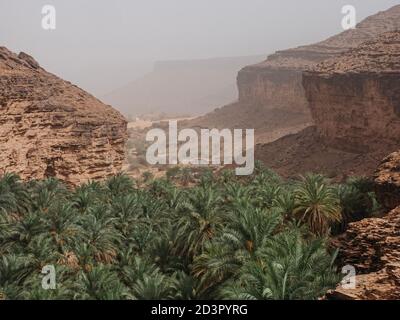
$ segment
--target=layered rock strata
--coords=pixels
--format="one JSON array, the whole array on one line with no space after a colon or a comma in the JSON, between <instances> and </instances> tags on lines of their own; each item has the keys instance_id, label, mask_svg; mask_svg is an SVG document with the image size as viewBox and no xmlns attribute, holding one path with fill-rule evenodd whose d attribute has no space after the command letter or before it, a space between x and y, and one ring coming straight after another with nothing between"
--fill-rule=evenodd
<instances>
[{"instance_id":1,"label":"layered rock strata","mask_svg":"<svg viewBox=\"0 0 400 320\"><path fill-rule=\"evenodd\" d=\"M328 59L339 56L364 42L368 41L385 32L400 29L400 4L385 11L371 16L359 23L355 29L345 31L326 40L315 44L277 52L269 56L266 61L255 65L247 66L238 73L237 81L239 94L239 101L194 120L189 125L196 126L226 128L232 127L253 128L262 132L309 123L313 120L309 112L308 103L302 83L302 73L311 69L319 63Z\"/></svg>"},{"instance_id":2,"label":"layered rock strata","mask_svg":"<svg viewBox=\"0 0 400 320\"><path fill-rule=\"evenodd\" d=\"M337 57L321 63L303 75L303 83L311 112L315 125L293 135L284 137L269 144L259 144L256 149L256 158L265 162L266 165L276 170L283 175L289 176L310 171L324 173L333 177L353 175L372 175L382 158L400 147L400 114L399 110L400 92L400 31L383 33L373 41L367 42ZM391 204L388 209L394 209Z\"/></svg>"},{"instance_id":3,"label":"layered rock strata","mask_svg":"<svg viewBox=\"0 0 400 320\"><path fill-rule=\"evenodd\" d=\"M384 207L390 210L394 208L400 204L400 151L398 151L393 153L388 156L382 161L374 175L375 183L375 191L380 202Z\"/></svg>"},{"instance_id":4,"label":"layered rock strata","mask_svg":"<svg viewBox=\"0 0 400 320\"><path fill-rule=\"evenodd\" d=\"M16 172L24 179L40 179L48 177L57 177L73 185L90 180L102 179L117 172L121 169L124 158L124 145L126 137L126 121L120 114L111 107L104 104L78 87L47 72L30 56L24 53L17 55L0 46L0 156L1 172Z\"/></svg>"},{"instance_id":5,"label":"layered rock strata","mask_svg":"<svg viewBox=\"0 0 400 320\"><path fill-rule=\"evenodd\" d=\"M390 32L382 35L373 41L365 43L338 58L332 59L320 64L311 71L304 73L303 82L311 113L319 134L329 146L356 152L365 153L375 149L381 145L396 141L400 142L400 32Z\"/></svg>"}]
</instances>

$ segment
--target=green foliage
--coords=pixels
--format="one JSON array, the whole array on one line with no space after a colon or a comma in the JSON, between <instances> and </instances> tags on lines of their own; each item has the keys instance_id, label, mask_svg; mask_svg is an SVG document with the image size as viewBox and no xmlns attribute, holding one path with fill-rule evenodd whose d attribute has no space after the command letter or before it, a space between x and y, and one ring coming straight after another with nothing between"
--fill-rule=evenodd
<instances>
[{"instance_id":1,"label":"green foliage","mask_svg":"<svg viewBox=\"0 0 400 320\"><path fill-rule=\"evenodd\" d=\"M256 258L246 262L234 278L221 288L219 297L228 299L263 300L273 299L277 300L290 299L314 299L323 295L329 289L340 281L340 277L335 273L333 265L334 257L330 257L326 250L326 246L323 239L304 240L299 230L294 229L284 231L265 241L262 247L257 250Z\"/></svg>"},{"instance_id":2,"label":"green foliage","mask_svg":"<svg viewBox=\"0 0 400 320\"><path fill-rule=\"evenodd\" d=\"M302 222L307 223L313 233L321 235L325 234L328 230L331 223L341 221L342 217L340 204L334 189L322 175L314 175L310 174L303 177L295 190L295 195L296 207L294 211L298 218Z\"/></svg>"},{"instance_id":3,"label":"green foliage","mask_svg":"<svg viewBox=\"0 0 400 320\"><path fill-rule=\"evenodd\" d=\"M0 297L7 299L215 299L316 299L338 283L339 277L333 265L335 256L328 252L326 238L330 227L341 218L373 211L373 195L365 180L353 180L341 186L333 186L322 176L310 175L297 182L285 181L273 172L258 163L255 176L235 177L232 171L223 171L220 176L213 176L213 171L205 170L196 177L189 168L169 170L168 179L156 179L150 175L143 176L144 183L139 187L127 176L119 174L101 183L91 182L71 190L55 179L22 183L16 175L6 174L0 180ZM55 290L45 290L41 287L42 269L46 265L54 265L57 273Z\"/></svg>"}]
</instances>

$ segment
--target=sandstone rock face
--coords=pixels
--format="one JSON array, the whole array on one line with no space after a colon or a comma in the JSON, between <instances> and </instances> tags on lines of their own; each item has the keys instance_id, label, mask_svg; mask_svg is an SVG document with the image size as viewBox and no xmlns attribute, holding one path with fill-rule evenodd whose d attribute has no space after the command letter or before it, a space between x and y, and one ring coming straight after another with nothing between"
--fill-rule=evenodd
<instances>
[{"instance_id":1,"label":"sandstone rock face","mask_svg":"<svg viewBox=\"0 0 400 320\"><path fill-rule=\"evenodd\" d=\"M387 209L392 209L400 204L400 150L391 154L383 160L375 173L375 190L380 203Z\"/></svg>"},{"instance_id":2,"label":"sandstone rock face","mask_svg":"<svg viewBox=\"0 0 400 320\"><path fill-rule=\"evenodd\" d=\"M386 216L379 218L370 218L350 224L348 230L342 235L333 241L333 244L340 249L338 265L342 266L347 265L353 265L356 269L356 289L346 289L341 286L327 294L327 299L366 299L370 300L387 299L400 299L400 207L397 207Z\"/></svg>"},{"instance_id":3,"label":"sandstone rock face","mask_svg":"<svg viewBox=\"0 0 400 320\"><path fill-rule=\"evenodd\" d=\"M395 141L400 143L400 72L400 32L390 32L382 35L373 41L367 42L343 55L319 64L313 71L305 72L303 79L303 83L313 118L320 136L325 140L327 144L336 148L362 153L374 150L385 144Z\"/></svg>"},{"instance_id":4,"label":"sandstone rock face","mask_svg":"<svg viewBox=\"0 0 400 320\"><path fill-rule=\"evenodd\" d=\"M386 144L381 144L379 148L368 153L363 152L361 153L355 152L349 148L337 148L327 145L323 139L319 136L316 126L311 126L297 133L288 135L270 143L261 143L256 145L255 155L256 159L260 160L268 167L274 170L282 176L286 177L297 178L299 174L304 174L308 172L322 173L338 182L344 181L350 176L372 176L381 160L390 153L399 148L399 145L394 142Z\"/></svg>"},{"instance_id":5,"label":"sandstone rock face","mask_svg":"<svg viewBox=\"0 0 400 320\"><path fill-rule=\"evenodd\" d=\"M369 218L350 224L347 231L332 241L332 245L340 250L337 262L339 266L352 265L356 270L356 289L346 289L341 285L327 294L326 299L366 299L370 300L385 299L400 299L400 182L400 152L395 152L384 159L375 174L376 193L381 204L387 208L394 208L385 216L378 218Z\"/></svg>"},{"instance_id":6,"label":"sandstone rock face","mask_svg":"<svg viewBox=\"0 0 400 320\"><path fill-rule=\"evenodd\" d=\"M366 41L371 40L378 35L385 32L400 29L400 4L388 10L369 17L357 25L356 29L349 30L316 44L296 48L277 52L269 56L266 61L255 65L246 67L238 73L239 102L251 102L268 106L285 108L288 112L293 111L297 112L308 113L308 105L302 84L302 72L309 70L317 64L323 61L337 56L357 46Z\"/></svg>"},{"instance_id":7,"label":"sandstone rock face","mask_svg":"<svg viewBox=\"0 0 400 320\"><path fill-rule=\"evenodd\" d=\"M294 135L284 137L272 143L257 145L255 154L257 158L284 176L290 176L310 171L324 173L337 180L350 175L372 175L383 157L400 148L400 30L381 34L375 40L366 42L338 57L329 59L317 65L311 70L304 72L303 83L315 126L310 127ZM391 210L398 205L398 194L392 190L399 184L399 178L394 174L398 167L395 159L399 156L395 155L385 161L378 171L377 192L386 208Z\"/></svg>"},{"instance_id":8,"label":"sandstone rock face","mask_svg":"<svg viewBox=\"0 0 400 320\"><path fill-rule=\"evenodd\" d=\"M0 46L0 164L3 172L16 172L24 179L39 179L54 176L74 185L90 180L101 179L118 172L121 168L124 157L124 145L126 137L126 121L118 112L77 87L47 72L31 57L23 52L17 55Z\"/></svg>"},{"instance_id":9,"label":"sandstone rock face","mask_svg":"<svg viewBox=\"0 0 400 320\"><path fill-rule=\"evenodd\" d=\"M302 83L302 75L304 71L311 70L314 66L323 61L340 55L356 47L362 43L373 39L381 33L400 29L400 4L388 10L369 17L357 25L356 29L343 32L324 41L315 44L277 52L269 57L264 62L246 67L239 72L237 79L239 98L238 102L223 107L192 121L184 126L192 126L226 128L255 128L258 136L267 136L269 132L279 130L286 133L288 128L299 127L312 124L313 120L310 113L308 103ZM267 144L268 140L264 141L258 140Z\"/></svg>"}]
</instances>

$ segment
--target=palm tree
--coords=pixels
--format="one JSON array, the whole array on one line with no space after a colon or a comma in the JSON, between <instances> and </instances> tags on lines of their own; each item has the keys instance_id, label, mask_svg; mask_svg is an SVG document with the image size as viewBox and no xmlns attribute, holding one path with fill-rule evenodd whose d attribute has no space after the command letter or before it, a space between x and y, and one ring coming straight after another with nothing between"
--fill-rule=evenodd
<instances>
[{"instance_id":1,"label":"palm tree","mask_svg":"<svg viewBox=\"0 0 400 320\"><path fill-rule=\"evenodd\" d=\"M75 243L81 240L80 238L81 231L77 223L78 221L78 216L71 203L62 204L61 202L50 206L45 214L45 225L54 242L57 247L60 254L70 250L71 246Z\"/></svg>"},{"instance_id":2,"label":"palm tree","mask_svg":"<svg viewBox=\"0 0 400 320\"><path fill-rule=\"evenodd\" d=\"M235 252L232 248L221 241L214 241L214 242L207 244L201 254L195 257L192 266L192 275L198 280L197 291L204 296L210 296L210 294L214 289L234 275L235 275L242 265L243 261L243 257L241 256L241 252Z\"/></svg>"},{"instance_id":3,"label":"palm tree","mask_svg":"<svg viewBox=\"0 0 400 320\"><path fill-rule=\"evenodd\" d=\"M134 297L139 300L160 300L171 299L173 294L173 288L171 284L171 280L167 277L159 273L157 273L150 276L146 274L140 279L132 286L132 292Z\"/></svg>"},{"instance_id":4,"label":"palm tree","mask_svg":"<svg viewBox=\"0 0 400 320\"><path fill-rule=\"evenodd\" d=\"M339 282L338 274L332 264L335 256L328 253L326 240L321 236L336 219L342 205L344 214L352 214L361 208L373 211L371 190L362 182L350 182L342 186L333 186L321 176L308 176L295 185L292 181L285 181L268 169L259 166L254 176L239 179L229 174L215 179L211 170L207 170L194 187L183 187L161 179L154 179L138 189L129 177L120 174L103 182L89 182L71 191L55 178L25 183L12 174L4 175L0 180L0 299L213 299L218 298L241 299L315 299ZM57 289L45 291L41 287L41 268L49 263L57 268ZM306 225L315 233L310 233Z\"/></svg>"},{"instance_id":5,"label":"palm tree","mask_svg":"<svg viewBox=\"0 0 400 320\"><path fill-rule=\"evenodd\" d=\"M229 217L233 219L222 232L220 237L205 247L202 254L195 258L192 271L195 276L201 279L201 283L205 290L220 284L235 274L246 261L255 255L259 247L264 243L266 239L272 236L281 222L281 213L277 211L266 212L257 208L253 208L249 204L245 207L240 209Z\"/></svg>"},{"instance_id":6,"label":"palm tree","mask_svg":"<svg viewBox=\"0 0 400 320\"><path fill-rule=\"evenodd\" d=\"M32 181L30 184L30 189L32 193L32 198L33 210L39 210L42 212L46 212L52 205L54 203L65 201L68 194L68 191L65 186L62 182L55 178L49 178L42 181Z\"/></svg>"},{"instance_id":7,"label":"palm tree","mask_svg":"<svg viewBox=\"0 0 400 320\"><path fill-rule=\"evenodd\" d=\"M33 270L32 260L32 256L28 255L23 255L7 254L0 257L0 288L11 284L12 285L17 285L21 287L23 283L26 278ZM0 289L0 293L2 290Z\"/></svg>"},{"instance_id":8,"label":"palm tree","mask_svg":"<svg viewBox=\"0 0 400 320\"><path fill-rule=\"evenodd\" d=\"M42 215L37 211L30 211L24 215L19 219L13 223L10 229L13 233L14 242L15 241L21 242L26 245L29 244L32 239L36 236L47 231L46 226L46 222Z\"/></svg>"},{"instance_id":9,"label":"palm tree","mask_svg":"<svg viewBox=\"0 0 400 320\"><path fill-rule=\"evenodd\" d=\"M232 221L229 223L227 228L223 231L222 238L234 248L237 250L244 250L250 255L256 252L256 251L262 244L264 240L272 235L281 222L282 216L278 210L273 210L267 211L252 207L248 205L248 206L241 208L231 216Z\"/></svg>"},{"instance_id":10,"label":"palm tree","mask_svg":"<svg viewBox=\"0 0 400 320\"><path fill-rule=\"evenodd\" d=\"M86 213L89 208L97 202L101 201L105 196L105 190L101 184L97 182L92 181L78 187L73 194L72 197L73 206L78 209L82 213Z\"/></svg>"},{"instance_id":11,"label":"palm tree","mask_svg":"<svg viewBox=\"0 0 400 320\"><path fill-rule=\"evenodd\" d=\"M296 206L294 213L301 222L307 223L313 233L320 235L325 234L328 230L331 223L338 222L341 220L341 209L334 189L328 185L328 183L324 177L320 175L314 175L310 174L302 177L302 181L295 190L295 198Z\"/></svg>"},{"instance_id":12,"label":"palm tree","mask_svg":"<svg viewBox=\"0 0 400 320\"><path fill-rule=\"evenodd\" d=\"M186 199L188 196L187 192L184 190L176 188L172 188L168 190L168 191L165 198L166 198L166 202L169 208L178 213L187 206L187 202Z\"/></svg>"},{"instance_id":13,"label":"palm tree","mask_svg":"<svg viewBox=\"0 0 400 320\"><path fill-rule=\"evenodd\" d=\"M120 195L128 193L134 190L134 184L132 179L126 175L122 173L120 173L114 176L113 176L107 180L105 184L108 191L112 196Z\"/></svg>"},{"instance_id":14,"label":"palm tree","mask_svg":"<svg viewBox=\"0 0 400 320\"><path fill-rule=\"evenodd\" d=\"M115 259L117 255L117 249L120 239L120 235L116 231L113 224L113 218L109 218L106 214L101 217L94 212L84 216L80 219L79 224L83 231L83 241L87 243L96 261L106 263L112 263ZM96 211L99 212L104 212L102 208L98 207Z\"/></svg>"},{"instance_id":15,"label":"palm tree","mask_svg":"<svg viewBox=\"0 0 400 320\"><path fill-rule=\"evenodd\" d=\"M87 272L79 272L76 291L74 298L94 300L118 300L129 297L126 287L121 283L116 274L113 272L111 267L103 265L99 265Z\"/></svg>"},{"instance_id":16,"label":"palm tree","mask_svg":"<svg viewBox=\"0 0 400 320\"><path fill-rule=\"evenodd\" d=\"M296 203L294 193L290 191L286 191L282 192L274 199L272 204L274 208L275 207L278 208L282 211L284 216L286 220L291 221L294 212L296 207Z\"/></svg>"},{"instance_id":17,"label":"palm tree","mask_svg":"<svg viewBox=\"0 0 400 320\"><path fill-rule=\"evenodd\" d=\"M111 207L111 215L115 220L115 225L117 229L121 234L125 238L129 237L129 235L134 225L137 224L139 218L142 214L142 209L138 200L137 194L128 194L126 195L118 196L114 198Z\"/></svg>"},{"instance_id":18,"label":"palm tree","mask_svg":"<svg viewBox=\"0 0 400 320\"><path fill-rule=\"evenodd\" d=\"M336 254L332 256L328 254L323 240L319 239L308 242L302 239L301 231L294 229L279 234L272 238L265 241L264 245L257 253L256 259L249 260L242 268L238 277L225 285L220 291L220 295L225 298L234 299L262 300L267 299L316 299L324 295L327 290L334 287L338 283L340 279L333 265Z\"/></svg>"},{"instance_id":19,"label":"palm tree","mask_svg":"<svg viewBox=\"0 0 400 320\"><path fill-rule=\"evenodd\" d=\"M335 231L338 232L344 231L349 223L360 220L367 217L370 217L376 209L375 202L376 204L375 195L371 190L370 181L362 178L356 179L353 178L348 180L345 184L338 185L335 189L342 211L342 220L341 225L337 225Z\"/></svg>"},{"instance_id":20,"label":"palm tree","mask_svg":"<svg viewBox=\"0 0 400 320\"><path fill-rule=\"evenodd\" d=\"M218 229L221 228L224 220L223 213L218 211L218 206L220 202L220 194L210 187L198 187L200 188L195 188L189 196L190 201L188 206L183 215L179 220L177 224L176 240L175 243L177 252L178 254L192 258L202 250L205 244L215 236Z\"/></svg>"},{"instance_id":21,"label":"palm tree","mask_svg":"<svg viewBox=\"0 0 400 320\"><path fill-rule=\"evenodd\" d=\"M234 170L229 169L225 169L221 171L220 178L220 182L225 183L230 183L235 181L235 175Z\"/></svg>"},{"instance_id":22,"label":"palm tree","mask_svg":"<svg viewBox=\"0 0 400 320\"><path fill-rule=\"evenodd\" d=\"M0 179L0 211L4 213L13 213L14 210L20 213L26 212L30 206L30 202L29 195L27 189L16 174L6 173Z\"/></svg>"},{"instance_id":23,"label":"palm tree","mask_svg":"<svg viewBox=\"0 0 400 320\"><path fill-rule=\"evenodd\" d=\"M200 300L206 297L200 292L199 283L198 279L182 271L180 271L175 274L175 281L172 281L171 286L173 292L173 298L180 300Z\"/></svg>"}]
</instances>

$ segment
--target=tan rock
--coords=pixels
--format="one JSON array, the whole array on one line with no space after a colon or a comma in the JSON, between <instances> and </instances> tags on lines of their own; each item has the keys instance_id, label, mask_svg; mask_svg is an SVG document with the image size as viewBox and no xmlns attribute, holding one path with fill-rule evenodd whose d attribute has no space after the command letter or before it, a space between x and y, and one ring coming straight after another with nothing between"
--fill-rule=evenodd
<instances>
[{"instance_id":1,"label":"tan rock","mask_svg":"<svg viewBox=\"0 0 400 320\"><path fill-rule=\"evenodd\" d=\"M281 51L271 55L264 61L258 64L245 67L239 73L237 79L239 98L238 102L226 106L192 121L189 125L196 126L226 128L255 128L257 135L265 131L296 126L313 122L308 106L308 102L302 84L302 73L309 70L322 61L338 56L358 46L364 42L372 40L380 34L389 31L400 29L400 4L385 11L371 16L359 23L356 28L341 33L319 43Z\"/></svg>"},{"instance_id":2,"label":"tan rock","mask_svg":"<svg viewBox=\"0 0 400 320\"><path fill-rule=\"evenodd\" d=\"M400 207L398 207L382 218L370 218L350 224L348 230L342 235L333 240L332 245L340 249L338 266L351 265L356 268L356 289L345 289L340 285L334 290L327 294L327 299L366 299L370 300L387 299L400 299Z\"/></svg>"},{"instance_id":3,"label":"tan rock","mask_svg":"<svg viewBox=\"0 0 400 320\"><path fill-rule=\"evenodd\" d=\"M89 180L101 179L118 172L121 168L124 157L124 144L126 137L126 121L120 114L111 107L104 104L78 87L47 72L31 57L23 52L17 55L0 46L0 162L2 172L15 172L25 179L38 179L54 176L74 185Z\"/></svg>"},{"instance_id":4,"label":"tan rock","mask_svg":"<svg viewBox=\"0 0 400 320\"><path fill-rule=\"evenodd\" d=\"M391 154L383 160L375 173L375 190L378 198L381 204L388 209L392 209L400 204L400 150Z\"/></svg>"},{"instance_id":5,"label":"tan rock","mask_svg":"<svg viewBox=\"0 0 400 320\"><path fill-rule=\"evenodd\" d=\"M352 50L318 65L303 75L303 83L315 126L307 128L296 134L284 137L272 143L256 146L256 157L284 176L289 176L310 171L323 173L339 180L351 175L372 175L382 158L400 147L400 67L400 30L382 34L374 40L367 42ZM385 182L385 174L389 174L392 182L378 184L382 194L387 190L391 197L398 197L398 193L392 191L390 186L398 184L398 164L391 164L389 159L381 168L381 179ZM386 208L393 209L396 205L387 204Z\"/></svg>"},{"instance_id":6,"label":"tan rock","mask_svg":"<svg viewBox=\"0 0 400 320\"><path fill-rule=\"evenodd\" d=\"M367 42L337 58L329 60L318 65L311 71L304 73L303 83L311 111L318 133L325 141L327 145L340 149L358 153L367 153L380 148L382 144L400 143L400 88L398 84L400 80L400 32L390 32L382 35L371 42Z\"/></svg>"}]
</instances>

